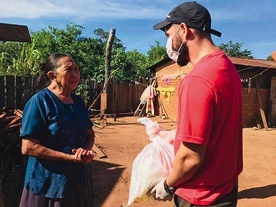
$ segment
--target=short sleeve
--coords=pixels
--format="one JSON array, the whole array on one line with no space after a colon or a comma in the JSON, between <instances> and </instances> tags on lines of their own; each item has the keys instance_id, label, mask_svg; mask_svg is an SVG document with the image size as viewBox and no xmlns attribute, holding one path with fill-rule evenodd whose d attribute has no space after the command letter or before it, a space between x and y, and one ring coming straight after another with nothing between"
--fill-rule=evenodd
<instances>
[{"instance_id":1,"label":"short sleeve","mask_svg":"<svg viewBox=\"0 0 276 207\"><path fill-rule=\"evenodd\" d=\"M38 96L35 95L28 101L23 111L22 120L22 130L20 136L20 137L25 138L30 138L40 140L42 139L43 135L45 135L46 128L45 117L45 110L43 106L43 102L41 101L40 103Z\"/></svg>"},{"instance_id":2,"label":"short sleeve","mask_svg":"<svg viewBox=\"0 0 276 207\"><path fill-rule=\"evenodd\" d=\"M202 144L206 145L209 141L213 118L213 113L215 109L214 99L214 95L212 91L212 86L207 82L198 77L190 76L184 81L182 83L179 89L179 104L178 111L179 109L178 118L178 138L179 140L197 144Z\"/></svg>"}]
</instances>

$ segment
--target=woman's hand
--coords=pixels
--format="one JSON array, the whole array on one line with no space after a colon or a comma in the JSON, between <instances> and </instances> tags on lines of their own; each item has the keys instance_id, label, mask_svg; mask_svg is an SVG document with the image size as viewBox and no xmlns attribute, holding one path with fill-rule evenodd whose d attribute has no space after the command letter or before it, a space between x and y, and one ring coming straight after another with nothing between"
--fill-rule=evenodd
<instances>
[{"instance_id":1,"label":"woman's hand","mask_svg":"<svg viewBox=\"0 0 276 207\"><path fill-rule=\"evenodd\" d=\"M86 164L90 163L93 159L94 155L93 156L93 152L92 150L88 150L81 148L77 148L79 149L73 149L72 152L73 153L75 157L75 161L79 163Z\"/></svg>"}]
</instances>

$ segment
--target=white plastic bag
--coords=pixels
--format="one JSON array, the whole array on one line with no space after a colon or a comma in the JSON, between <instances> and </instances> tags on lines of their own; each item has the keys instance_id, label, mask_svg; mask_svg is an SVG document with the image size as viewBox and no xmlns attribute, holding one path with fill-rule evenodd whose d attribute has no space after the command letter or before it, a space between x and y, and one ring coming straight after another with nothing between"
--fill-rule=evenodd
<instances>
[{"instance_id":1,"label":"white plastic bag","mask_svg":"<svg viewBox=\"0 0 276 207\"><path fill-rule=\"evenodd\" d=\"M176 132L176 130L171 130L169 131L161 131L159 132L159 136L171 144L174 145L175 138Z\"/></svg>"},{"instance_id":2,"label":"white plastic bag","mask_svg":"<svg viewBox=\"0 0 276 207\"><path fill-rule=\"evenodd\" d=\"M164 128L159 125L156 121L152 121L152 120L146 117L142 117L144 118L138 118L137 121L146 126L146 132L149 137L149 138L151 142L153 138L159 134L159 132L164 130Z\"/></svg>"},{"instance_id":3,"label":"white plastic bag","mask_svg":"<svg viewBox=\"0 0 276 207\"><path fill-rule=\"evenodd\" d=\"M165 129L156 122L157 121L152 121L152 120L146 117L142 117L144 118L138 118L137 121L146 126L146 132L149 137L150 141L151 141L155 138L153 137L159 136L164 139L168 141L169 143L173 145L174 144L175 136L175 130L169 130L171 131L163 130Z\"/></svg>"},{"instance_id":4,"label":"white plastic bag","mask_svg":"<svg viewBox=\"0 0 276 207\"><path fill-rule=\"evenodd\" d=\"M173 146L161 137L157 136L152 140L152 142L145 146L142 151L138 154L133 163L131 177L130 187L129 198L128 202L126 206L130 205L134 202L143 202L147 201L150 197L147 192L158 183L167 177L169 173L172 169L172 165L174 157L174 153Z\"/></svg>"}]
</instances>

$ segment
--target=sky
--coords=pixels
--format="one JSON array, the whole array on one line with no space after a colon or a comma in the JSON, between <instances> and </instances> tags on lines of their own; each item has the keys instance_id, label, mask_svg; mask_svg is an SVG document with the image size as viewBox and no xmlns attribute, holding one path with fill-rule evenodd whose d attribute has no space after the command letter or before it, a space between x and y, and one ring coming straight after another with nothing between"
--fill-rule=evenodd
<instances>
[{"instance_id":1,"label":"sky","mask_svg":"<svg viewBox=\"0 0 276 207\"><path fill-rule=\"evenodd\" d=\"M165 19L166 15L176 6L186 1L172 0L72 0L0 0L0 23L26 25L30 31L36 32L45 29L49 26L65 29L67 24L73 23L84 27L82 36L87 37L94 37L93 30L100 28L109 33L110 29L116 29L116 37L120 39L127 51L137 50L139 53L147 54L151 47L156 45L156 40L165 46L167 38L161 30L153 30L153 25ZM211 15L212 21L212 28L221 32L223 36L219 37L211 35L215 45L226 44L230 41L234 43L242 43L242 50L248 49L256 59L266 59L272 52L276 50L276 17L275 13L276 5L276 0L196 0L208 9Z\"/></svg>"}]
</instances>

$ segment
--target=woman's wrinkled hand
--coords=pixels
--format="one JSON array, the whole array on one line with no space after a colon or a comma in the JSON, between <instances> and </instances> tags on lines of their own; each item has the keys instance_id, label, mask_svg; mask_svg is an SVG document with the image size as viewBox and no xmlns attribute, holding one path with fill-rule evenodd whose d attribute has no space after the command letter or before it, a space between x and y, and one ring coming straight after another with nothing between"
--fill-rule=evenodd
<instances>
[{"instance_id":1,"label":"woman's wrinkled hand","mask_svg":"<svg viewBox=\"0 0 276 207\"><path fill-rule=\"evenodd\" d=\"M73 149L72 152L74 154L75 158L75 162L81 163L82 164L86 164L90 163L93 159L94 155L93 156L93 152L92 150L88 150L81 148L77 148L79 149Z\"/></svg>"}]
</instances>

